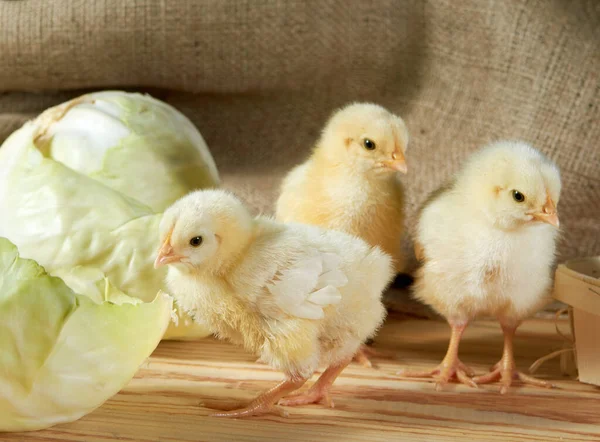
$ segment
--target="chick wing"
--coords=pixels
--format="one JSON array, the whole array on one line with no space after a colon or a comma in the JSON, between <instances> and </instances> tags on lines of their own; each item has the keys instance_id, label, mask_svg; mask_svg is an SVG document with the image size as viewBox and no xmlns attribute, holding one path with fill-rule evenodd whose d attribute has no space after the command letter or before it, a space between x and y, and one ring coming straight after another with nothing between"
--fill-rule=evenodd
<instances>
[{"instance_id":1,"label":"chick wing","mask_svg":"<svg viewBox=\"0 0 600 442\"><path fill-rule=\"evenodd\" d=\"M276 305L287 314L306 319L320 319L324 317L323 308L329 305L336 304L341 301L341 295L338 288L345 286L348 282L348 278L340 268L341 257L334 253L327 253L311 248L287 267L278 269L272 280L267 285L267 290L274 298Z\"/></svg>"}]
</instances>

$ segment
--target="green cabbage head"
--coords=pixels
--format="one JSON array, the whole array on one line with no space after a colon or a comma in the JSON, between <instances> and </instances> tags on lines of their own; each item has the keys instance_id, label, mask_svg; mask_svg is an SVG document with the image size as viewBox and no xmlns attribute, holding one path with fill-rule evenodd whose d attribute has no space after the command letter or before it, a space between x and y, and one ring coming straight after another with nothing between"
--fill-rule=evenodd
<instances>
[{"instance_id":1,"label":"green cabbage head","mask_svg":"<svg viewBox=\"0 0 600 442\"><path fill-rule=\"evenodd\" d=\"M98 269L116 289L149 303L164 286L165 269L154 270L153 263L158 247L158 227L162 211L177 199L194 189L219 186L219 176L210 152L199 132L185 116L169 105L145 95L109 91L85 95L47 110L12 134L0 148L0 235L15 243L22 257L35 260L52 275L66 276L76 267ZM170 324L164 339L192 339L210 335L205 327L194 322L185 314L178 312L179 320ZM65 278L66 284L72 284L72 279ZM84 290L81 294L94 296Z\"/></svg>"},{"instance_id":2,"label":"green cabbage head","mask_svg":"<svg viewBox=\"0 0 600 442\"><path fill-rule=\"evenodd\" d=\"M60 423L71 422L94 410L124 387L157 346L171 319L172 299L164 293L158 293L152 302L144 303L135 298L130 298L114 287L97 270L73 269L70 277L81 285L94 285L98 295L95 300L76 294L59 278L51 276L33 260L20 258L16 247L4 238L0 238L0 431L25 431L41 429Z\"/></svg>"}]
</instances>

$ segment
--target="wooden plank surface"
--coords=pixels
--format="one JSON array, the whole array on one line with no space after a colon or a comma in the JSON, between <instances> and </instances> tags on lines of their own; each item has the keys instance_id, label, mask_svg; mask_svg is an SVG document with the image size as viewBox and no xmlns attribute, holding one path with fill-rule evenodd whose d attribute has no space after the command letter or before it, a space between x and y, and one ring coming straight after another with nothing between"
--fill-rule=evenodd
<instances>
[{"instance_id":1,"label":"wooden plank surface","mask_svg":"<svg viewBox=\"0 0 600 442\"><path fill-rule=\"evenodd\" d=\"M367 369L353 363L336 382L333 397L337 408L329 410L319 405L289 408L289 418L271 416L234 420L207 417L209 411L202 406L203 401L231 402L250 399L282 378L281 374L255 362L256 358L229 344L208 338L200 342L163 342L126 388L96 411L76 422L37 432L17 434L0 434L0 440L21 441L255 441L452 441L600 441L600 388L576 382L560 375L558 361L550 361L539 370L540 378L555 380L561 389L548 390L532 387L515 387L505 396L498 395L498 385L484 386L477 390L455 384L438 393L428 381L398 379L393 373L406 366L426 368L436 366L443 356L449 335L448 325L435 321L394 318L389 318L376 340L375 347L397 351L398 360L379 360L379 369ZM461 348L461 359L479 372L484 372L501 356L502 336L497 323L477 322L466 331ZM526 369L536 358L562 347L562 340L555 332L554 321L537 319L526 322L519 330L516 341L516 356L520 368Z\"/></svg>"}]
</instances>

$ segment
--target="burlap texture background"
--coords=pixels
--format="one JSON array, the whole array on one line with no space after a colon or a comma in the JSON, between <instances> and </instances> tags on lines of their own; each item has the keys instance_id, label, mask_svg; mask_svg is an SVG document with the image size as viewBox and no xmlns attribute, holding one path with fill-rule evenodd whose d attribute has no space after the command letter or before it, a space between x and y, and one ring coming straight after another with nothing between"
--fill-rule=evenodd
<instances>
[{"instance_id":1,"label":"burlap texture background","mask_svg":"<svg viewBox=\"0 0 600 442\"><path fill-rule=\"evenodd\" d=\"M553 158L562 169L564 190L559 207L564 234L560 247L560 259L600 253L600 2L593 0L463 0L412 1L396 0L202 0L76 1L19 0L0 3L0 140L43 109L88 90L111 88L145 90L179 108L197 124L211 149L227 187L239 193L256 211L271 212L281 177L291 167L304 158L331 110L353 100L373 100L404 116L413 137L408 157L410 170L405 180L408 194L408 222L420 202L456 170L469 153L486 142L500 138L519 138L529 141Z\"/></svg>"}]
</instances>

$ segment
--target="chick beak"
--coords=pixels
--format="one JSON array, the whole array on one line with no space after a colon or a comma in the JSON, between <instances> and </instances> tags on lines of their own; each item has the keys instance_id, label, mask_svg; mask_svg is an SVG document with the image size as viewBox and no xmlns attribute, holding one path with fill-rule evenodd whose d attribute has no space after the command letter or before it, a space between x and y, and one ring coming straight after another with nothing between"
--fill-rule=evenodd
<instances>
[{"instance_id":1,"label":"chick beak","mask_svg":"<svg viewBox=\"0 0 600 442\"><path fill-rule=\"evenodd\" d=\"M156 269L162 266L176 262L180 262L182 258L174 253L174 251L170 243L171 233L169 233L166 238L159 251L154 264L154 268Z\"/></svg>"},{"instance_id":2,"label":"chick beak","mask_svg":"<svg viewBox=\"0 0 600 442\"><path fill-rule=\"evenodd\" d=\"M541 212L537 212L532 215L534 220L536 220L547 223L555 227L559 228L559 220L557 212L556 207L549 194L545 203L543 207Z\"/></svg>"},{"instance_id":3,"label":"chick beak","mask_svg":"<svg viewBox=\"0 0 600 442\"><path fill-rule=\"evenodd\" d=\"M404 154L400 151L395 151L392 155L392 160L384 161L383 164L387 167L393 170L406 174L407 172L407 167L406 160Z\"/></svg>"}]
</instances>

